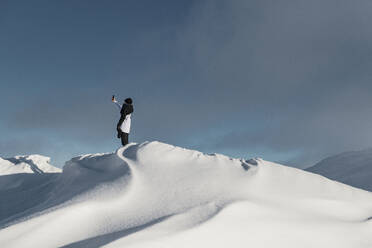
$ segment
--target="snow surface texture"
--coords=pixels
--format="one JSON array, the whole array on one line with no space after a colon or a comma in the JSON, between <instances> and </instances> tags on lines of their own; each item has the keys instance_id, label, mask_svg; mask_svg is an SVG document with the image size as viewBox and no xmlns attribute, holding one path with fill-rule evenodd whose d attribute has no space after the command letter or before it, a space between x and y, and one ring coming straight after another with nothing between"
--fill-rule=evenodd
<instances>
[{"instance_id":1,"label":"snow surface texture","mask_svg":"<svg viewBox=\"0 0 372 248\"><path fill-rule=\"evenodd\" d=\"M346 184L366 190L372 191L372 149L368 149L368 150L345 152L335 156L332 156L321 161L315 165L305 170L322 175L333 180L339 181Z\"/></svg>"},{"instance_id":2,"label":"snow surface texture","mask_svg":"<svg viewBox=\"0 0 372 248\"><path fill-rule=\"evenodd\" d=\"M38 204L25 211L10 215L0 221L0 247L19 248L36 247L40 248L63 247L156 247L213 247L294 248L303 247L372 248L372 193L354 188L305 171L257 159L249 160L234 159L218 154L209 155L157 142L138 144L131 144L115 153L87 155L74 158L68 162L59 176L46 179L49 187L32 190L32 198L43 199ZM21 193L17 189L12 189L15 199ZM11 194L6 190L0 190L0 200L4 194Z\"/></svg>"}]
</instances>

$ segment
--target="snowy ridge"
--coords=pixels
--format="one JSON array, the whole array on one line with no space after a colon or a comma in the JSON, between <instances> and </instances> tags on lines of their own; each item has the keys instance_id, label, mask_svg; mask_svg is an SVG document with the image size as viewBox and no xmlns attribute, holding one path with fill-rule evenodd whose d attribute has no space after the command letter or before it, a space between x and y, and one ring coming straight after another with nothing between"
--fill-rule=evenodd
<instances>
[{"instance_id":1,"label":"snowy ridge","mask_svg":"<svg viewBox=\"0 0 372 248\"><path fill-rule=\"evenodd\" d=\"M10 158L5 158L7 159L0 158L0 175L5 175L21 173L36 173L40 174L45 173L56 173L61 172L61 169L55 167L50 164L50 158L45 156L37 155L26 155L22 156L17 156Z\"/></svg>"},{"instance_id":2,"label":"snowy ridge","mask_svg":"<svg viewBox=\"0 0 372 248\"><path fill-rule=\"evenodd\" d=\"M343 183L369 191L372 191L372 149L366 149L368 150L346 152L333 156L327 158L321 161L315 165L305 170L322 175L333 180L339 181Z\"/></svg>"},{"instance_id":3,"label":"snowy ridge","mask_svg":"<svg viewBox=\"0 0 372 248\"><path fill-rule=\"evenodd\" d=\"M329 180L321 176L259 159L249 160L233 159L219 154L209 155L157 142L148 142L141 144L131 144L115 153L86 155L74 158L66 163L62 173L57 177L48 180L53 189L45 192L45 199L25 212L13 214L0 222L0 247L187 247L248 247L349 247L372 247L372 194L346 185ZM39 197L42 193L34 191L34 196Z\"/></svg>"}]
</instances>

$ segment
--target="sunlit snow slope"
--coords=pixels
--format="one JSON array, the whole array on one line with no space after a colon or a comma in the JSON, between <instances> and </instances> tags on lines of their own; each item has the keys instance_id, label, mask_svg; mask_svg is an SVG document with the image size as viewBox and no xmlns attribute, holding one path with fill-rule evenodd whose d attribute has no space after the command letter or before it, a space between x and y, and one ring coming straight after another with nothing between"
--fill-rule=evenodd
<instances>
[{"instance_id":1,"label":"sunlit snow slope","mask_svg":"<svg viewBox=\"0 0 372 248\"><path fill-rule=\"evenodd\" d=\"M46 197L37 205L27 211L9 216L0 222L0 247L136 247L263 247L267 248L274 247L290 248L307 247L368 248L372 247L372 194L346 185L329 180L321 176L259 159L246 161L216 154L208 155L157 142L150 142L119 149L116 153L88 155L75 158L65 164L63 173L48 182L53 189L45 193ZM38 198L40 192L33 192L33 197ZM1 190L0 197L7 191Z\"/></svg>"}]
</instances>

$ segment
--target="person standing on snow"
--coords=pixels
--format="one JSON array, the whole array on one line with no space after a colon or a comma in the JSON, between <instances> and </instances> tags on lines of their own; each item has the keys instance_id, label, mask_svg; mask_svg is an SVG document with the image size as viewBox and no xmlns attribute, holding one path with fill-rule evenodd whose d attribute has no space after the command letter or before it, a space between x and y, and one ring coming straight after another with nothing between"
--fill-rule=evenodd
<instances>
[{"instance_id":1,"label":"person standing on snow","mask_svg":"<svg viewBox=\"0 0 372 248\"><path fill-rule=\"evenodd\" d=\"M128 137L130 132L131 122L131 113L133 113L133 107L132 103L133 103L132 99L130 98L125 99L124 104L122 105L118 103L114 96L112 97L112 101L120 110L120 112L121 116L117 124L117 138L121 138L121 142L123 146L127 145L128 143Z\"/></svg>"}]
</instances>

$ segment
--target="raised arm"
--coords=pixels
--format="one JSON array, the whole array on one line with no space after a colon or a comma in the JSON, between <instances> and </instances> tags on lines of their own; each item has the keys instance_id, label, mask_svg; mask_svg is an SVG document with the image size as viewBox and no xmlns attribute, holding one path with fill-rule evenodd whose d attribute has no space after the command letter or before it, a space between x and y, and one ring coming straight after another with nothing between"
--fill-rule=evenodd
<instances>
[{"instance_id":1,"label":"raised arm","mask_svg":"<svg viewBox=\"0 0 372 248\"><path fill-rule=\"evenodd\" d=\"M120 111L122 109L122 105L118 103L116 99L115 98L112 102L119 108Z\"/></svg>"}]
</instances>

